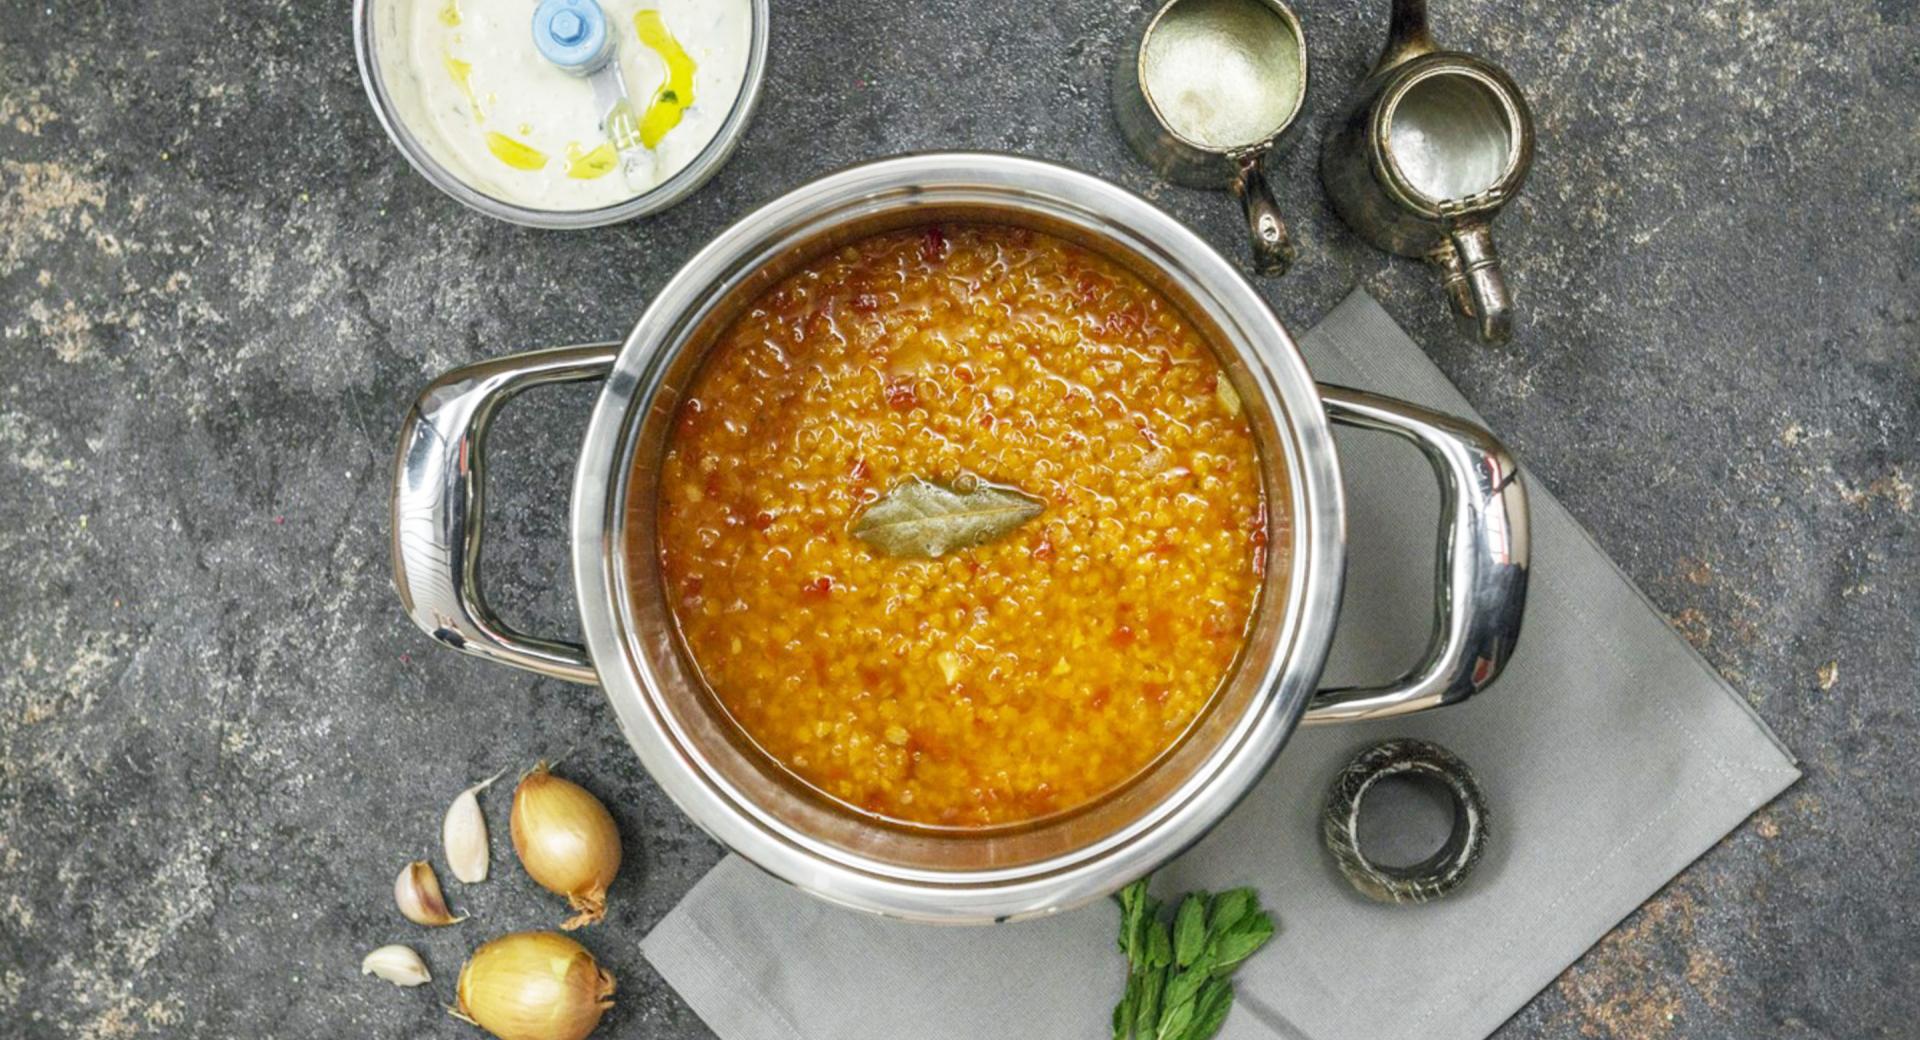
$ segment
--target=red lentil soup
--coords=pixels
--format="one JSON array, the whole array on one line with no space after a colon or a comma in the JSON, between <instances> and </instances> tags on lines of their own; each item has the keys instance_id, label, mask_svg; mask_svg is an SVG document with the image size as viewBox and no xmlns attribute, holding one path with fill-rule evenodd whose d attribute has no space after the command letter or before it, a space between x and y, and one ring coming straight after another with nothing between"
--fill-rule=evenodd
<instances>
[{"instance_id":1,"label":"red lentil soup","mask_svg":"<svg viewBox=\"0 0 1920 1040\"><path fill-rule=\"evenodd\" d=\"M1119 788L1179 741L1230 674L1245 638L1266 564L1268 512L1253 434L1203 335L1166 299L1114 262L1055 237L1007 226L958 224L876 235L816 259L757 299L719 338L681 405L659 481L657 545L667 597L688 653L717 700L761 750L817 790L852 807L908 824L969 828L1014 823L1075 809ZM1031 505L1010 531L936 556L904 555L857 535L859 519L896 489L925 481L951 489L998 488Z\"/></svg>"}]
</instances>

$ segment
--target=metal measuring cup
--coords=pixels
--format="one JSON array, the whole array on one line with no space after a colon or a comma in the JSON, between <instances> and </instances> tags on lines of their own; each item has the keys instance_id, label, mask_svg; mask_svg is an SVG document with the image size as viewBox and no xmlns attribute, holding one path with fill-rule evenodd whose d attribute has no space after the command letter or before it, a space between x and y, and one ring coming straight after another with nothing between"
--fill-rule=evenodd
<instances>
[{"instance_id":1,"label":"metal measuring cup","mask_svg":"<svg viewBox=\"0 0 1920 1040\"><path fill-rule=\"evenodd\" d=\"M1302 107L1308 82L1304 36L1294 12L1280 0L1167 0L1146 24L1137 46L1122 54L1114 73L1114 107L1123 133L1136 152L1163 177L1186 186L1208 188L1229 187L1240 200L1247 219L1256 273L1273 276L1285 274L1296 254L1261 166L1265 157L1278 143Z\"/></svg>"},{"instance_id":2,"label":"metal measuring cup","mask_svg":"<svg viewBox=\"0 0 1920 1040\"><path fill-rule=\"evenodd\" d=\"M1405 256L1424 257L1440 267L1454 310L1477 320L1482 340L1499 343L1510 338L1513 307L1491 239L1490 222L1521 188L1531 164L1535 143L1531 112L1519 87L1504 70L1480 58L1438 48L1427 29L1426 0L1395 0L1388 42L1374 69L1357 88L1321 147L1322 183L1343 220L1374 246Z\"/></svg>"}]
</instances>

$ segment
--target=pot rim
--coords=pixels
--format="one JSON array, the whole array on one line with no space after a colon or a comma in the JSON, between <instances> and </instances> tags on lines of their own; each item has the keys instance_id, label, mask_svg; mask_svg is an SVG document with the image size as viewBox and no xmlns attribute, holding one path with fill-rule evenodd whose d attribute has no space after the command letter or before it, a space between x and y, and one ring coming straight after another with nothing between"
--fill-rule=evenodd
<instances>
[{"instance_id":1,"label":"pot rim","mask_svg":"<svg viewBox=\"0 0 1920 1040\"><path fill-rule=\"evenodd\" d=\"M1199 236L1140 196L1061 165L999 153L949 152L899 156L854 165L796 188L736 222L692 257L657 294L626 339L593 411L576 468L570 524L573 571L585 643L625 734L648 772L683 812L716 840L780 879L840 905L907 919L949 923L981 923L1041 915L1091 902L1151 871L1202 837L1254 786L1287 740L1316 688L1337 620L1345 562L1344 504L1337 457L1319 392L1294 341L1245 277ZM1285 618L1266 661L1250 657L1238 667L1259 667L1262 695L1255 698L1194 775L1128 826L1067 854L1009 868L952 870L900 866L813 839L759 808L701 763L683 728L662 703L628 625L625 505L637 421L651 406L693 320L778 253L780 245L862 213L890 212L959 201L1004 205L1007 209L1080 220L1180 279L1225 327L1224 337L1258 389L1284 445L1294 513Z\"/></svg>"}]
</instances>

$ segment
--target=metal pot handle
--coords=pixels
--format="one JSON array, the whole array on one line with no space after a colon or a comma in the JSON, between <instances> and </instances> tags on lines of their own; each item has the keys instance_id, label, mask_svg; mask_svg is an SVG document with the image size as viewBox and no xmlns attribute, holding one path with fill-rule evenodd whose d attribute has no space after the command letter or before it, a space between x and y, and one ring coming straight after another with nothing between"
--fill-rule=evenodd
<instances>
[{"instance_id":1,"label":"metal pot handle","mask_svg":"<svg viewBox=\"0 0 1920 1040\"><path fill-rule=\"evenodd\" d=\"M1324 383L1318 386L1330 419L1343 424L1395 434L1417 444L1433 466L1440 481L1442 518L1435 585L1437 620L1425 659L1406 675L1386 686L1323 689L1309 703L1304 721L1311 724L1389 717L1465 700L1498 677L1514 650L1522 622L1529 563L1528 502L1516 464L1491 433L1475 425L1399 400Z\"/></svg>"},{"instance_id":2,"label":"metal pot handle","mask_svg":"<svg viewBox=\"0 0 1920 1040\"><path fill-rule=\"evenodd\" d=\"M548 676L589 684L598 682L595 670L584 646L522 634L501 621L490 608L477 578L482 551L485 440L490 424L500 405L523 390L539 385L605 378L611 371L620 344L604 343L530 352L473 364L446 373L423 390L404 421L395 469L392 509L392 546L395 587L411 619L437 641L464 652Z\"/></svg>"}]
</instances>

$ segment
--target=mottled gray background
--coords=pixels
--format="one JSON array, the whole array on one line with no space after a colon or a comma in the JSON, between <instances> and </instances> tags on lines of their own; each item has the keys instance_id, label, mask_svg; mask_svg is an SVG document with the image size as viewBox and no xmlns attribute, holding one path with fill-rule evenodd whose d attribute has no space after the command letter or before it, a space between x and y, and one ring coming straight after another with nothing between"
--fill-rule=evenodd
<instances>
[{"instance_id":1,"label":"mottled gray background","mask_svg":"<svg viewBox=\"0 0 1920 1040\"><path fill-rule=\"evenodd\" d=\"M1106 107L1106 71L1141 5L984 0L777 3L766 96L737 156L702 193L658 219L581 234L518 230L464 211L407 169L374 123L354 70L346 3L0 2L0 1023L24 1037L471 1035L440 1012L464 952L483 936L560 917L513 863L496 795L496 881L454 892L477 920L427 934L392 913L387 886L405 859L434 853L444 801L497 767L554 755L613 806L628 848L609 920L586 937L622 984L601 1036L683 1038L705 1030L644 965L635 943L720 852L686 825L635 764L597 691L510 673L433 648L403 620L389 583L385 489L398 418L419 386L451 365L526 347L619 336L683 257L755 203L848 161L915 148L992 147L1056 158L1146 192L1225 250L1241 245L1226 197L1156 186L1119 140ZM1920 1028L1916 679L1920 589L1913 483L1920 480L1920 9L1906 0L1437 1L1441 39L1503 60L1533 97L1541 143L1531 185L1497 227L1522 315L1513 345L1487 350L1455 329L1425 268L1368 250L1332 218L1313 172L1321 123L1378 49L1386 1L1302 0L1315 80L1298 136L1273 173L1304 256L1294 275L1263 287L1284 320L1302 330L1359 282L1379 297L1617 560L1804 759L1808 777L1675 881L1505 1027L1503 1037L1913 1037ZM571 387L514 406L496 433L493 583L509 616L545 630L570 624L561 532L572 451L593 398ZM394 939L416 943L441 977L435 989L403 992L355 974L363 950Z\"/></svg>"}]
</instances>

